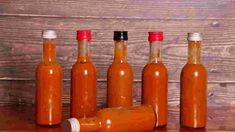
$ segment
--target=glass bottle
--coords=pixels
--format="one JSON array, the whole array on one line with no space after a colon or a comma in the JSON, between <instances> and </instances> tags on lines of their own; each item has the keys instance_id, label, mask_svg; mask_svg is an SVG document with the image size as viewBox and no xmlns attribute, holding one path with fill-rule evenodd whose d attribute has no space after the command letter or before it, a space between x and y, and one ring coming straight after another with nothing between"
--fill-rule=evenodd
<instances>
[{"instance_id":1,"label":"glass bottle","mask_svg":"<svg viewBox=\"0 0 235 132\"><path fill-rule=\"evenodd\" d=\"M78 55L77 62L73 65L72 69L71 82L71 117L80 118L90 117L95 115L96 109L96 69L94 64L92 64L90 54L89 47L91 40L91 31L89 30L78 30L77 32L78 48Z\"/></svg>"},{"instance_id":2,"label":"glass bottle","mask_svg":"<svg viewBox=\"0 0 235 132\"><path fill-rule=\"evenodd\" d=\"M42 125L54 125L59 124L61 123L62 115L62 87L63 83L62 76L62 70L60 66L56 61L56 51L55 46L56 32L53 30L44 30L42 34L43 40L43 58L41 63L37 66L36 73L36 123Z\"/></svg>"},{"instance_id":3,"label":"glass bottle","mask_svg":"<svg viewBox=\"0 0 235 132\"><path fill-rule=\"evenodd\" d=\"M142 75L142 104L145 104L152 105L156 113L157 118L157 122L156 127L165 126L167 125L167 99L168 75L167 70L165 66L162 61L161 55L162 47L163 36L163 32L149 32L149 37L148 39L150 43L150 52L149 63L144 67Z\"/></svg>"},{"instance_id":4,"label":"glass bottle","mask_svg":"<svg viewBox=\"0 0 235 132\"><path fill-rule=\"evenodd\" d=\"M97 112L96 116L92 118L80 118L82 119L71 118L65 121L62 125L64 131L70 131L74 132L83 131L87 131L112 132L127 132L146 131L153 130L155 125L156 117L153 108L150 106L145 105L141 106L135 106L123 107L109 108L105 108Z\"/></svg>"},{"instance_id":5,"label":"glass bottle","mask_svg":"<svg viewBox=\"0 0 235 132\"><path fill-rule=\"evenodd\" d=\"M126 41L128 40L127 31L114 31L114 40L115 46L114 55L114 59L108 70L107 81L107 101L108 107L128 106L132 106L133 78L133 74L131 66L127 63L127 48Z\"/></svg>"},{"instance_id":6,"label":"glass bottle","mask_svg":"<svg viewBox=\"0 0 235 132\"><path fill-rule=\"evenodd\" d=\"M206 126L207 118L207 72L205 68L201 63L200 57L201 47L201 42L202 38L200 33L188 33L188 61L187 63L182 70L181 74L180 89L180 122L181 126L195 128L202 128Z\"/></svg>"}]
</instances>

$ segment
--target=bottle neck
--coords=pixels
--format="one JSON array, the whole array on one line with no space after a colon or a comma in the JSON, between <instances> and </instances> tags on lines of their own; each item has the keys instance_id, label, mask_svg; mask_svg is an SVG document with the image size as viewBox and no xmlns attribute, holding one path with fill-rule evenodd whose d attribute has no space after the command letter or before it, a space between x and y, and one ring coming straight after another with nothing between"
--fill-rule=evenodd
<instances>
[{"instance_id":1,"label":"bottle neck","mask_svg":"<svg viewBox=\"0 0 235 132\"><path fill-rule=\"evenodd\" d=\"M92 118L83 118L79 119L80 126L80 130L83 131L98 131L101 124L100 123L97 119L98 118L94 117Z\"/></svg>"},{"instance_id":2,"label":"bottle neck","mask_svg":"<svg viewBox=\"0 0 235 132\"><path fill-rule=\"evenodd\" d=\"M149 59L149 63L161 63L162 61L161 53L162 51L162 42L156 41L155 42L151 42L150 45L150 52Z\"/></svg>"},{"instance_id":3,"label":"bottle neck","mask_svg":"<svg viewBox=\"0 0 235 132\"><path fill-rule=\"evenodd\" d=\"M53 39L44 39L43 42L43 62L47 63L51 63L56 62L56 54L55 43Z\"/></svg>"},{"instance_id":4,"label":"bottle neck","mask_svg":"<svg viewBox=\"0 0 235 132\"><path fill-rule=\"evenodd\" d=\"M122 41L122 40L120 41L114 41L115 45L114 54L114 63L127 63L127 48L126 41Z\"/></svg>"},{"instance_id":5,"label":"bottle neck","mask_svg":"<svg viewBox=\"0 0 235 132\"><path fill-rule=\"evenodd\" d=\"M86 40L80 40L82 41L78 41L78 58L77 62L83 63L88 62L92 61L91 60L90 57L90 53L89 49L90 41Z\"/></svg>"},{"instance_id":6,"label":"bottle neck","mask_svg":"<svg viewBox=\"0 0 235 132\"><path fill-rule=\"evenodd\" d=\"M188 44L188 63L191 64L200 64L201 62L200 58L201 50L201 41L189 41Z\"/></svg>"}]
</instances>

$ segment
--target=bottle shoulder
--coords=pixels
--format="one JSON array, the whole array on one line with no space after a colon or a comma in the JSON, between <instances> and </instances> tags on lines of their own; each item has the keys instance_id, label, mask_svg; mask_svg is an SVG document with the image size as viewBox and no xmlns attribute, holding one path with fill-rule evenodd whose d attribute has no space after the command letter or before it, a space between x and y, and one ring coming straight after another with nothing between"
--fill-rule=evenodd
<instances>
[{"instance_id":1,"label":"bottle shoulder","mask_svg":"<svg viewBox=\"0 0 235 132\"><path fill-rule=\"evenodd\" d=\"M118 71L131 72L132 74L132 68L130 64L126 63L113 63L109 66L108 71L109 72L120 72Z\"/></svg>"},{"instance_id":2,"label":"bottle shoulder","mask_svg":"<svg viewBox=\"0 0 235 132\"><path fill-rule=\"evenodd\" d=\"M108 69L108 74L107 72L108 78L111 77L111 78L114 77L128 77L133 78L133 74L132 67L128 64L124 63L126 64L111 64L109 68Z\"/></svg>"},{"instance_id":3,"label":"bottle shoulder","mask_svg":"<svg viewBox=\"0 0 235 132\"><path fill-rule=\"evenodd\" d=\"M206 69L204 65L202 64L185 64L182 70L183 71L189 71L187 70L194 71L201 71L206 72Z\"/></svg>"},{"instance_id":4,"label":"bottle shoulder","mask_svg":"<svg viewBox=\"0 0 235 132\"><path fill-rule=\"evenodd\" d=\"M132 69L131 65L128 63L112 63L109 67L109 69Z\"/></svg>"},{"instance_id":5,"label":"bottle shoulder","mask_svg":"<svg viewBox=\"0 0 235 132\"><path fill-rule=\"evenodd\" d=\"M61 66L57 63L44 63L42 62L37 65L37 69L57 69L62 70Z\"/></svg>"},{"instance_id":6,"label":"bottle shoulder","mask_svg":"<svg viewBox=\"0 0 235 132\"><path fill-rule=\"evenodd\" d=\"M94 64L90 62L80 63L82 62L75 62L77 63L73 64L73 68L87 68L85 67L90 68L96 68Z\"/></svg>"},{"instance_id":7,"label":"bottle shoulder","mask_svg":"<svg viewBox=\"0 0 235 132\"><path fill-rule=\"evenodd\" d=\"M72 67L72 71L75 72L82 72L83 74L84 71L92 73L93 71L95 73L96 72L96 68L95 65L89 62L90 63L80 63L79 62L75 63Z\"/></svg>"},{"instance_id":8,"label":"bottle shoulder","mask_svg":"<svg viewBox=\"0 0 235 132\"><path fill-rule=\"evenodd\" d=\"M44 76L44 77L48 75L52 76L56 75L54 76L62 76L62 69L59 64L50 64L40 63L37 67L36 71L36 75L39 76Z\"/></svg>"},{"instance_id":9,"label":"bottle shoulder","mask_svg":"<svg viewBox=\"0 0 235 132\"><path fill-rule=\"evenodd\" d=\"M205 67L201 64L186 64L183 68L181 72L181 75L186 74L190 75L191 74L195 75L195 73L198 75L207 75L207 71Z\"/></svg>"},{"instance_id":10,"label":"bottle shoulder","mask_svg":"<svg viewBox=\"0 0 235 132\"><path fill-rule=\"evenodd\" d=\"M157 72L161 72L165 73L163 72L167 73L167 69L165 65L162 63L150 63L146 64L143 70L143 72L154 72L159 71Z\"/></svg>"}]
</instances>

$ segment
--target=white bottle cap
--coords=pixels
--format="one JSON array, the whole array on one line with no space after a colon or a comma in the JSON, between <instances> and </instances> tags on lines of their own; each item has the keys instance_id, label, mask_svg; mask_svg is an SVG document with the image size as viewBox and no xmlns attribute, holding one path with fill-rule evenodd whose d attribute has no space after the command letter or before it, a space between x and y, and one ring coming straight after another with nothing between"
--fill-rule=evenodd
<instances>
[{"instance_id":1,"label":"white bottle cap","mask_svg":"<svg viewBox=\"0 0 235 132\"><path fill-rule=\"evenodd\" d=\"M187 37L188 41L202 41L202 38L201 33L200 33L194 32L196 33L188 33L188 39Z\"/></svg>"},{"instance_id":2,"label":"white bottle cap","mask_svg":"<svg viewBox=\"0 0 235 132\"><path fill-rule=\"evenodd\" d=\"M66 131L71 132L80 132L80 125L79 121L75 118L72 118L65 120L62 125L63 131L65 131L68 132Z\"/></svg>"},{"instance_id":3,"label":"white bottle cap","mask_svg":"<svg viewBox=\"0 0 235 132\"><path fill-rule=\"evenodd\" d=\"M43 30L42 34L42 38L47 39L53 39L57 38L57 35L55 31L53 30Z\"/></svg>"}]
</instances>

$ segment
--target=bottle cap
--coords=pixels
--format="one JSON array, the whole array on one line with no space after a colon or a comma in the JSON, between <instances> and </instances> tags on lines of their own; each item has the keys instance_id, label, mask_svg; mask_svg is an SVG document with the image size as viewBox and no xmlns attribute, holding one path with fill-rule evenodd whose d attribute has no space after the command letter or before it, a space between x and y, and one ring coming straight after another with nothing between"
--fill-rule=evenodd
<instances>
[{"instance_id":1,"label":"bottle cap","mask_svg":"<svg viewBox=\"0 0 235 132\"><path fill-rule=\"evenodd\" d=\"M42 33L42 38L47 39L53 39L57 38L57 35L55 31L53 30L43 30Z\"/></svg>"},{"instance_id":2,"label":"bottle cap","mask_svg":"<svg viewBox=\"0 0 235 132\"><path fill-rule=\"evenodd\" d=\"M202 36L201 33L194 32L196 33L188 33L188 39L187 37L188 41L201 41L202 40Z\"/></svg>"},{"instance_id":3,"label":"bottle cap","mask_svg":"<svg viewBox=\"0 0 235 132\"><path fill-rule=\"evenodd\" d=\"M163 32L147 32L149 33L149 37L148 38L149 42L159 41L163 41Z\"/></svg>"},{"instance_id":4,"label":"bottle cap","mask_svg":"<svg viewBox=\"0 0 235 132\"><path fill-rule=\"evenodd\" d=\"M113 40L128 40L128 32L126 31L114 31L114 35Z\"/></svg>"},{"instance_id":5,"label":"bottle cap","mask_svg":"<svg viewBox=\"0 0 235 132\"><path fill-rule=\"evenodd\" d=\"M75 118L72 118L65 120L62 124L63 131L74 132L79 132L80 130L80 125L79 121Z\"/></svg>"},{"instance_id":6,"label":"bottle cap","mask_svg":"<svg viewBox=\"0 0 235 132\"><path fill-rule=\"evenodd\" d=\"M89 41L92 39L91 36L91 30L78 30L77 33L77 40L82 41L80 40L85 40L85 39Z\"/></svg>"}]
</instances>

